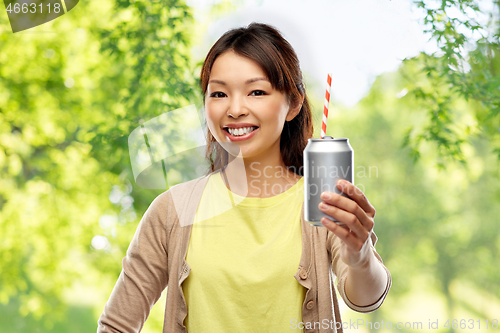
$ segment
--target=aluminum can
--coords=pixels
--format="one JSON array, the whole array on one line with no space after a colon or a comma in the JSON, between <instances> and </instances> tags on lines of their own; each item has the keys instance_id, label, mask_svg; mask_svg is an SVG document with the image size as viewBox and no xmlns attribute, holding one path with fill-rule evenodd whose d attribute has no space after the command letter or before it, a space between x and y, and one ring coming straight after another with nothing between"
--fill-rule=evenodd
<instances>
[{"instance_id":1,"label":"aluminum can","mask_svg":"<svg viewBox=\"0 0 500 333\"><path fill-rule=\"evenodd\" d=\"M326 136L322 139L309 139L303 153L304 167L304 219L314 226L324 227L321 223L321 218L325 217L339 224L343 224L338 221L334 218L322 212L319 208L319 203L322 202L321 193L325 191L334 192L348 198L348 196L337 189L336 182L340 179L344 179L354 184L354 152L349 143L348 138L334 138Z\"/></svg>"}]
</instances>

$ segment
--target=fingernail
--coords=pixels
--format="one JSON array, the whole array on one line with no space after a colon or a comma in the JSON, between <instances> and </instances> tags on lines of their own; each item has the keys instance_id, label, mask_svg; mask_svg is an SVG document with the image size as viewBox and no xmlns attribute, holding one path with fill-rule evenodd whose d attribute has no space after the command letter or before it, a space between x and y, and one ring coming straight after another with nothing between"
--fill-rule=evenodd
<instances>
[{"instance_id":1,"label":"fingernail","mask_svg":"<svg viewBox=\"0 0 500 333\"><path fill-rule=\"evenodd\" d=\"M345 182L343 182L345 181L341 179L337 181L337 185L339 186L343 186Z\"/></svg>"},{"instance_id":2,"label":"fingernail","mask_svg":"<svg viewBox=\"0 0 500 333\"><path fill-rule=\"evenodd\" d=\"M321 221L324 225L327 225L331 222L326 218L322 218Z\"/></svg>"},{"instance_id":3,"label":"fingernail","mask_svg":"<svg viewBox=\"0 0 500 333\"><path fill-rule=\"evenodd\" d=\"M324 192L321 194L321 198L324 199L330 199L330 194L328 192Z\"/></svg>"}]
</instances>

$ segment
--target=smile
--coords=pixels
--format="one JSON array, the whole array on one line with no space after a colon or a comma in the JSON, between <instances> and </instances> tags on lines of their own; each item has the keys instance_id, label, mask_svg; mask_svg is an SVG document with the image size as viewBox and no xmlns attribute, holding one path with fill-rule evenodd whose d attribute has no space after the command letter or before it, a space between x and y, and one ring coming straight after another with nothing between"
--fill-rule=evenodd
<instances>
[{"instance_id":1,"label":"smile","mask_svg":"<svg viewBox=\"0 0 500 333\"><path fill-rule=\"evenodd\" d=\"M239 141L246 140L250 138L256 133L259 128L257 127L245 127L247 128L234 129L224 128L224 130L227 134L225 135L232 141Z\"/></svg>"}]
</instances>

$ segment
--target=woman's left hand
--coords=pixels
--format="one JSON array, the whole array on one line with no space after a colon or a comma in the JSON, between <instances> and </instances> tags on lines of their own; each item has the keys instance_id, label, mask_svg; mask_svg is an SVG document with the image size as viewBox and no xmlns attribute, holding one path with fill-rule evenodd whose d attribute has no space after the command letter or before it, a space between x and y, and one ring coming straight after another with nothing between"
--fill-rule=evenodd
<instances>
[{"instance_id":1,"label":"woman's left hand","mask_svg":"<svg viewBox=\"0 0 500 333\"><path fill-rule=\"evenodd\" d=\"M319 209L326 214L346 225L342 226L326 218L322 218L321 223L342 240L341 255L342 260L351 267L360 267L368 261L371 251L362 251L364 245L368 243L374 226L374 222L375 210L361 190L351 183L345 180L340 180L336 183L338 189L349 196L349 199L333 192L323 192L321 195L322 203L319 204Z\"/></svg>"}]
</instances>

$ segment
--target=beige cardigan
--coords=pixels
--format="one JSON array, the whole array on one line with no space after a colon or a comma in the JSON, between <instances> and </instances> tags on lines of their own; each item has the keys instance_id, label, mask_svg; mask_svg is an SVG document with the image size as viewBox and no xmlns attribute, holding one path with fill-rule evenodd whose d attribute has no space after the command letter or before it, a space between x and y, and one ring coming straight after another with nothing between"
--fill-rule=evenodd
<instances>
[{"instance_id":1,"label":"beige cardigan","mask_svg":"<svg viewBox=\"0 0 500 333\"><path fill-rule=\"evenodd\" d=\"M190 268L185 260L194 216L203 191L210 175L174 186L157 197L144 214L123 260L123 269L98 321L97 333L114 332L139 332L147 318L151 308L158 300L163 290L168 286L163 333L187 332L183 323L187 313L187 308L181 285L190 273ZM380 307L386 296L391 285L391 275L384 265L388 277L386 289L377 302L369 306L359 307L349 301L345 294L344 287L348 267L340 258L340 239L323 227L315 227L304 221L304 210L302 205L301 219L303 250L299 266L294 277L307 290L302 310L303 324L314 329L304 329L305 332L343 332L338 303L333 283L336 275L338 290L347 306L356 311L365 313L373 311ZM373 232L371 238L373 253L382 262L374 248L377 238Z\"/></svg>"}]
</instances>

